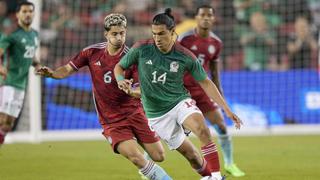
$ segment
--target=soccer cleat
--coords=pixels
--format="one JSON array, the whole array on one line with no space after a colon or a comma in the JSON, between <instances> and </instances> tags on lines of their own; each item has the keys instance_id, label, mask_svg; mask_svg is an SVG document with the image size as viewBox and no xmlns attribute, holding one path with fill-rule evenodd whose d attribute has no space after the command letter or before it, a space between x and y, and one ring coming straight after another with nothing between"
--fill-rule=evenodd
<instances>
[{"instance_id":1,"label":"soccer cleat","mask_svg":"<svg viewBox=\"0 0 320 180\"><path fill-rule=\"evenodd\" d=\"M232 176L237 177L245 176L245 173L238 168L236 164L231 164L233 165L229 165L224 167L226 171L227 172L232 175Z\"/></svg>"},{"instance_id":2,"label":"soccer cleat","mask_svg":"<svg viewBox=\"0 0 320 180\"><path fill-rule=\"evenodd\" d=\"M222 176L222 178L220 179L221 178L218 179L214 177L210 176L204 176L206 177L202 177L200 180L225 180L226 178L226 176Z\"/></svg>"}]
</instances>

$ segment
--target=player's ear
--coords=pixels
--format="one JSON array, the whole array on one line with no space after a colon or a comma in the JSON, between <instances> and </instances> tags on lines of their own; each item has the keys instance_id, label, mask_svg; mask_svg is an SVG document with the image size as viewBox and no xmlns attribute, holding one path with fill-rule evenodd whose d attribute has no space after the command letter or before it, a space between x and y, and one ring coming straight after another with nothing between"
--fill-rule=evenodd
<instances>
[{"instance_id":1,"label":"player's ear","mask_svg":"<svg viewBox=\"0 0 320 180\"><path fill-rule=\"evenodd\" d=\"M104 31L104 36L107 37L108 31Z\"/></svg>"},{"instance_id":2,"label":"player's ear","mask_svg":"<svg viewBox=\"0 0 320 180\"><path fill-rule=\"evenodd\" d=\"M174 27L171 31L171 35L172 35L176 34L175 29Z\"/></svg>"}]
</instances>

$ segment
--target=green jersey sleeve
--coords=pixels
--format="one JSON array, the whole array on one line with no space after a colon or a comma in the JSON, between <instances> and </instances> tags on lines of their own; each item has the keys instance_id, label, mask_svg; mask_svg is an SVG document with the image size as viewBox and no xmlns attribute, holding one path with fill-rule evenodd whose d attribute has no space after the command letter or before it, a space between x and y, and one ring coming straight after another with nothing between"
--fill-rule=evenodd
<instances>
[{"instance_id":1,"label":"green jersey sleeve","mask_svg":"<svg viewBox=\"0 0 320 180\"><path fill-rule=\"evenodd\" d=\"M187 65L187 70L189 71L196 81L201 81L205 79L206 79L207 75L207 74L203 67L198 60L194 60L190 58L190 60Z\"/></svg>"},{"instance_id":2,"label":"green jersey sleeve","mask_svg":"<svg viewBox=\"0 0 320 180\"><path fill-rule=\"evenodd\" d=\"M13 43L13 39L10 35L6 36L8 35L2 35L0 39L0 48L4 50L5 50Z\"/></svg>"},{"instance_id":3,"label":"green jersey sleeve","mask_svg":"<svg viewBox=\"0 0 320 180\"><path fill-rule=\"evenodd\" d=\"M131 48L127 54L120 60L120 64L122 68L127 69L132 65L135 64L137 64L139 56L139 49L135 48Z\"/></svg>"}]
</instances>

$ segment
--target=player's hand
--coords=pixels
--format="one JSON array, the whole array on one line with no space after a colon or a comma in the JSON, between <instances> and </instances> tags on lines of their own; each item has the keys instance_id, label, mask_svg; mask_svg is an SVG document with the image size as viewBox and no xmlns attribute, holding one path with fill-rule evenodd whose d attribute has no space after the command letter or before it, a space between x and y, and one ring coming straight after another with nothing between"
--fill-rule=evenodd
<instances>
[{"instance_id":1,"label":"player's hand","mask_svg":"<svg viewBox=\"0 0 320 180\"><path fill-rule=\"evenodd\" d=\"M6 80L7 73L7 69L5 67L1 66L0 67L0 76L2 76L4 80L5 78Z\"/></svg>"},{"instance_id":2,"label":"player's hand","mask_svg":"<svg viewBox=\"0 0 320 180\"><path fill-rule=\"evenodd\" d=\"M117 81L118 87L121 91L122 90L128 94L130 91L131 86L133 81L132 79L128 80L129 79L125 79L123 80Z\"/></svg>"},{"instance_id":3,"label":"player's hand","mask_svg":"<svg viewBox=\"0 0 320 180\"><path fill-rule=\"evenodd\" d=\"M44 66L39 68L38 69L36 72L37 75L39 75L47 77L52 77L53 71L53 70L48 67Z\"/></svg>"},{"instance_id":4,"label":"player's hand","mask_svg":"<svg viewBox=\"0 0 320 180\"><path fill-rule=\"evenodd\" d=\"M230 113L226 113L226 114L228 117L229 118L234 122L236 129L240 129L241 125L243 125L243 123L241 119L235 114L232 112L228 112Z\"/></svg>"}]
</instances>

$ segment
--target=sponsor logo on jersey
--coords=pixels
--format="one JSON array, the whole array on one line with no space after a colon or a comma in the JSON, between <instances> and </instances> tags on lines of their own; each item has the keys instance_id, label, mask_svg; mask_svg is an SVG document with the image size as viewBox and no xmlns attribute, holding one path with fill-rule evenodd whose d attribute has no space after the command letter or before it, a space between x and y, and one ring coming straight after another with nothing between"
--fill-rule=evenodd
<instances>
[{"instance_id":1,"label":"sponsor logo on jersey","mask_svg":"<svg viewBox=\"0 0 320 180\"><path fill-rule=\"evenodd\" d=\"M170 72L178 72L179 67L179 63L175 61L173 61L172 63L171 61L170 68Z\"/></svg>"},{"instance_id":2,"label":"sponsor logo on jersey","mask_svg":"<svg viewBox=\"0 0 320 180\"><path fill-rule=\"evenodd\" d=\"M208 52L211 54L214 54L216 50L214 46L212 45L211 44L208 48Z\"/></svg>"},{"instance_id":3,"label":"sponsor logo on jersey","mask_svg":"<svg viewBox=\"0 0 320 180\"><path fill-rule=\"evenodd\" d=\"M94 65L101 66L101 62L99 61L98 61L94 63Z\"/></svg>"},{"instance_id":4,"label":"sponsor logo on jersey","mask_svg":"<svg viewBox=\"0 0 320 180\"><path fill-rule=\"evenodd\" d=\"M151 65L153 64L152 61L152 60L149 60L145 63Z\"/></svg>"}]
</instances>

